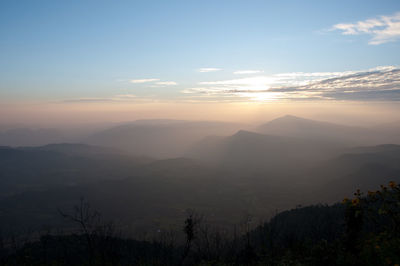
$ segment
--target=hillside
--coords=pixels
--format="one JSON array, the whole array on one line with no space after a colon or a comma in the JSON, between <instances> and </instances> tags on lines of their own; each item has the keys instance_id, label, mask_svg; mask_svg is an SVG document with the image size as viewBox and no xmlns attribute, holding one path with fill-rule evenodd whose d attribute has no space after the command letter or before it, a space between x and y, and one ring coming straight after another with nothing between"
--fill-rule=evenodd
<instances>
[{"instance_id":1,"label":"hillside","mask_svg":"<svg viewBox=\"0 0 400 266\"><path fill-rule=\"evenodd\" d=\"M228 123L201 121L163 120L140 120L132 123L122 125L98 132L87 138L84 142L90 144L117 148L136 155L153 157L162 159L182 156L187 149L196 142L209 135L226 135L231 134L240 128L241 125Z\"/></svg>"},{"instance_id":2,"label":"hillside","mask_svg":"<svg viewBox=\"0 0 400 266\"><path fill-rule=\"evenodd\" d=\"M244 212L250 213L259 219L269 217L276 209L283 210L300 204L304 205L319 202L334 202L352 194L355 189L370 189L391 180L399 182L400 170L398 164L400 157L399 148L391 145L380 147L358 148L356 153L348 153L310 165L300 165L301 160L292 157L289 152L298 150L303 146L295 146L290 150L278 150L283 145L300 145L291 139L246 132L241 132L226 139L224 144L243 143L225 151L225 155L235 154L220 164L209 164L197 160L182 158L143 162L131 157L110 155L106 159L86 157L68 151L69 155L38 149L39 151L11 149L4 149L9 162L2 160L3 188L13 188L17 194L0 199L0 206L2 210L0 226L4 228L22 228L26 227L39 228L45 225L62 224L58 209L67 209L72 206L83 196L106 217L116 219L122 224L127 225L126 230L131 232L142 231L153 232L161 228L178 226L178 221L184 217L187 209L194 209L210 217L212 223L227 226L239 222ZM254 152L271 152L274 147L276 152L271 155L261 155L259 160L250 161L247 157L254 158ZM279 163L283 158L288 159L283 163Z\"/></svg>"},{"instance_id":3,"label":"hillside","mask_svg":"<svg viewBox=\"0 0 400 266\"><path fill-rule=\"evenodd\" d=\"M293 169L294 165L299 167L312 163L316 163L321 160L331 158L344 150L344 146L318 140L305 139L294 137L261 134L242 130L229 137L208 137L199 142L188 152L186 156L202 161L213 164L222 165L226 167L245 167L249 168L254 167L266 171L274 169L283 170L286 168Z\"/></svg>"},{"instance_id":4,"label":"hillside","mask_svg":"<svg viewBox=\"0 0 400 266\"><path fill-rule=\"evenodd\" d=\"M257 131L261 133L302 138L307 139L318 140L335 143L339 143L353 146L377 144L381 141L374 130L367 128L356 127L348 126L302 118L290 115L285 115L287 116L280 117L258 127Z\"/></svg>"},{"instance_id":5,"label":"hillside","mask_svg":"<svg viewBox=\"0 0 400 266\"><path fill-rule=\"evenodd\" d=\"M47 146L14 148L8 147L0 147L0 195L9 195L25 191L36 190L42 190L50 187L59 186L67 186L76 185L80 183L93 182L105 179L121 179L126 177L132 169L144 163L148 163L152 159L141 157L134 157L112 149L81 144L52 144Z\"/></svg>"}]
</instances>

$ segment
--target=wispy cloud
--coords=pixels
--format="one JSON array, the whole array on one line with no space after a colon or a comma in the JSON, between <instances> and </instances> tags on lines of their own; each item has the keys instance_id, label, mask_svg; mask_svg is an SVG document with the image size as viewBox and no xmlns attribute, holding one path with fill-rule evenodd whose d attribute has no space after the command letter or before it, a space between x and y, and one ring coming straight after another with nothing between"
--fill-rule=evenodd
<instances>
[{"instance_id":1,"label":"wispy cloud","mask_svg":"<svg viewBox=\"0 0 400 266\"><path fill-rule=\"evenodd\" d=\"M119 99L124 100L129 99L127 100L132 99L136 99L137 97L136 95L130 94L118 94L120 95L115 95L114 99Z\"/></svg>"},{"instance_id":2,"label":"wispy cloud","mask_svg":"<svg viewBox=\"0 0 400 266\"><path fill-rule=\"evenodd\" d=\"M290 100L314 100L318 99L331 100L377 100L396 101L400 100L400 68L392 66L386 66L360 71L330 72L317 72L307 73L301 72L283 73L267 76L260 76L236 79L215 81L200 82L198 87L188 88L181 92L194 96L199 95L206 95L210 97L216 97L235 96L246 100L267 101L283 99Z\"/></svg>"},{"instance_id":3,"label":"wispy cloud","mask_svg":"<svg viewBox=\"0 0 400 266\"><path fill-rule=\"evenodd\" d=\"M152 101L154 100L149 97L139 97L133 94L120 94L112 96L100 98L92 97L77 98L69 99L62 100L61 103L121 103L126 102L124 103L131 102L139 102L148 101Z\"/></svg>"},{"instance_id":4,"label":"wispy cloud","mask_svg":"<svg viewBox=\"0 0 400 266\"><path fill-rule=\"evenodd\" d=\"M112 98L92 98L89 97L85 98L80 98L66 99L59 102L56 103L90 103L95 103L108 102L113 101Z\"/></svg>"},{"instance_id":5,"label":"wispy cloud","mask_svg":"<svg viewBox=\"0 0 400 266\"><path fill-rule=\"evenodd\" d=\"M204 73L213 72L221 71L223 69L217 68L202 68L198 69L198 72Z\"/></svg>"},{"instance_id":6,"label":"wispy cloud","mask_svg":"<svg viewBox=\"0 0 400 266\"><path fill-rule=\"evenodd\" d=\"M171 86L178 85L178 83L174 81L162 81L154 83L157 85L164 86Z\"/></svg>"},{"instance_id":7,"label":"wispy cloud","mask_svg":"<svg viewBox=\"0 0 400 266\"><path fill-rule=\"evenodd\" d=\"M271 84L275 81L275 77L261 76L257 76L253 77L243 78L227 80L213 81L201 82L198 84L205 85L212 85L231 86L235 87L238 86L249 86L253 87L255 86L259 86L264 87L269 85L267 84Z\"/></svg>"},{"instance_id":8,"label":"wispy cloud","mask_svg":"<svg viewBox=\"0 0 400 266\"><path fill-rule=\"evenodd\" d=\"M400 39L400 11L390 16L381 16L376 18L368 19L363 21L359 21L355 23L343 23L337 24L332 27L332 30L341 30L343 35L354 35L367 34L372 36L368 43L372 45L377 45L389 42L396 41Z\"/></svg>"},{"instance_id":9,"label":"wispy cloud","mask_svg":"<svg viewBox=\"0 0 400 266\"><path fill-rule=\"evenodd\" d=\"M151 78L149 79L136 79L130 80L130 82L135 84L148 83L152 82L159 81L159 79Z\"/></svg>"},{"instance_id":10,"label":"wispy cloud","mask_svg":"<svg viewBox=\"0 0 400 266\"><path fill-rule=\"evenodd\" d=\"M130 80L131 83L138 84L150 84L151 87L161 87L178 85L178 83L174 81L160 81L160 79L154 78L151 78L147 79L138 79Z\"/></svg>"},{"instance_id":11,"label":"wispy cloud","mask_svg":"<svg viewBox=\"0 0 400 266\"><path fill-rule=\"evenodd\" d=\"M238 75L254 74L258 74L264 72L260 70L239 70L234 72L233 73L233 74Z\"/></svg>"}]
</instances>

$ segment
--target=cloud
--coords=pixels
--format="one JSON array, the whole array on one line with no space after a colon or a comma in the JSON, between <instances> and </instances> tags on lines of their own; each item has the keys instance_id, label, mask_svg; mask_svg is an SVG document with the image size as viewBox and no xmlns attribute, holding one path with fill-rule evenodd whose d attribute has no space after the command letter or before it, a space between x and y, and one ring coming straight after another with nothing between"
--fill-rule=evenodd
<instances>
[{"instance_id":1,"label":"cloud","mask_svg":"<svg viewBox=\"0 0 400 266\"><path fill-rule=\"evenodd\" d=\"M159 79L152 78L150 79L136 79L130 80L130 82L136 84L147 83L152 82L159 81Z\"/></svg>"},{"instance_id":2,"label":"cloud","mask_svg":"<svg viewBox=\"0 0 400 266\"><path fill-rule=\"evenodd\" d=\"M272 77L264 76L256 76L254 77L244 78L228 80L217 81L201 82L198 84L205 85L212 85L231 86L251 86L249 87L258 86L268 86L266 85L271 84L276 80Z\"/></svg>"},{"instance_id":3,"label":"cloud","mask_svg":"<svg viewBox=\"0 0 400 266\"><path fill-rule=\"evenodd\" d=\"M173 86L178 84L177 82L171 81L159 81L161 82L156 82L155 84L163 86Z\"/></svg>"},{"instance_id":4,"label":"cloud","mask_svg":"<svg viewBox=\"0 0 400 266\"><path fill-rule=\"evenodd\" d=\"M232 73L238 75L249 74L256 74L264 72L260 70L239 70Z\"/></svg>"},{"instance_id":5,"label":"cloud","mask_svg":"<svg viewBox=\"0 0 400 266\"><path fill-rule=\"evenodd\" d=\"M131 99L135 98L136 100L137 96L136 95L130 94L118 94L120 95L115 95L115 98L118 99L123 99L121 100L126 99Z\"/></svg>"},{"instance_id":6,"label":"cloud","mask_svg":"<svg viewBox=\"0 0 400 266\"><path fill-rule=\"evenodd\" d=\"M381 16L377 18L368 19L363 21L359 21L355 23L343 23L337 24L332 27L332 30L341 30L343 35L354 35L367 34L372 37L368 43L372 45L377 45L385 43L390 42L396 41L400 39L400 12L398 12L393 15L389 16Z\"/></svg>"},{"instance_id":7,"label":"cloud","mask_svg":"<svg viewBox=\"0 0 400 266\"><path fill-rule=\"evenodd\" d=\"M202 68L198 69L198 72L204 73L213 72L220 71L223 69L217 68Z\"/></svg>"},{"instance_id":8,"label":"cloud","mask_svg":"<svg viewBox=\"0 0 400 266\"><path fill-rule=\"evenodd\" d=\"M120 94L109 97L99 98L94 97L78 98L62 100L61 102L64 103L95 103L114 102L129 102L136 101L134 102L142 101L147 99L148 101L148 98L144 98L131 94Z\"/></svg>"},{"instance_id":9,"label":"cloud","mask_svg":"<svg viewBox=\"0 0 400 266\"><path fill-rule=\"evenodd\" d=\"M153 84L152 87L163 86L169 86L178 85L178 83L174 81L160 81L160 79L152 78L150 79L140 79L130 80L130 82L136 84L151 83Z\"/></svg>"},{"instance_id":10,"label":"cloud","mask_svg":"<svg viewBox=\"0 0 400 266\"><path fill-rule=\"evenodd\" d=\"M267 101L283 99L288 100L316 100L320 99L329 100L373 100L396 101L400 100L400 68L392 66L384 66L362 71L328 72L317 72L307 73L301 72L283 73L267 76L259 76L237 79L201 82L198 87L184 89L182 93L194 96L199 95L206 95L210 97L230 97L235 96L246 100Z\"/></svg>"},{"instance_id":11,"label":"cloud","mask_svg":"<svg viewBox=\"0 0 400 266\"><path fill-rule=\"evenodd\" d=\"M113 101L112 98L75 98L73 99L66 99L61 101L61 103L94 103L105 102L109 102Z\"/></svg>"}]
</instances>

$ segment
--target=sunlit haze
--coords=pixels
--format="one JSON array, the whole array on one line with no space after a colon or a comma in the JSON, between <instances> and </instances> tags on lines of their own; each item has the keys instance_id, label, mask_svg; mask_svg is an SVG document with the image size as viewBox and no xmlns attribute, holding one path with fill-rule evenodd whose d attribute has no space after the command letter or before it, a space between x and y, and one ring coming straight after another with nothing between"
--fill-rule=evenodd
<instances>
[{"instance_id":1,"label":"sunlit haze","mask_svg":"<svg viewBox=\"0 0 400 266\"><path fill-rule=\"evenodd\" d=\"M350 111L345 122L367 120L356 108L382 114L382 121L395 120L400 93L399 44L400 6L397 1L337 1L330 3L315 1L300 2L294 1L273 2L269 1L175 1L146 3L137 1L123 1L110 5L105 2L92 1L44 2L40 4L29 2L2 1L0 11L0 56L0 123L75 123L126 121L146 118L211 119L255 122L290 113L316 118L333 118L336 112L338 120L345 109ZM372 114L370 123L377 123L379 118Z\"/></svg>"},{"instance_id":2,"label":"sunlit haze","mask_svg":"<svg viewBox=\"0 0 400 266\"><path fill-rule=\"evenodd\" d=\"M134 265L165 266L248 265L355 266L400 265L400 0L34 0L0 0L0 265Z\"/></svg>"}]
</instances>

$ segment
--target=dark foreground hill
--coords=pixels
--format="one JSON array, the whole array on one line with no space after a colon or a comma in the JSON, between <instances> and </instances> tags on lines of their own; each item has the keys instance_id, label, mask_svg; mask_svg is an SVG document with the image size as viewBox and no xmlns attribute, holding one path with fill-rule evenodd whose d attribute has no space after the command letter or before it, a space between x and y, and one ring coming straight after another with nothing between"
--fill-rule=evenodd
<instances>
[{"instance_id":1,"label":"dark foreground hill","mask_svg":"<svg viewBox=\"0 0 400 266\"><path fill-rule=\"evenodd\" d=\"M122 237L115 231L116 226L96 218L96 214L83 203L77 207L75 214L64 214L65 218L75 225L75 233L61 234L43 233L40 238L23 243L18 247L15 240L5 239L5 245L0 246L0 262L4 265L158 265L326 265L348 265L352 266L365 265L397 265L400 261L400 231L398 225L400 221L399 213L400 187L391 181L388 186L364 196L357 192L352 200L344 200L343 204L325 205L316 205L298 208L279 213L268 222L255 225L251 217L248 217L232 231L227 231L211 225L205 219L192 212L183 220L180 230L169 232L160 231L158 236L150 240L135 240Z\"/></svg>"},{"instance_id":2,"label":"dark foreground hill","mask_svg":"<svg viewBox=\"0 0 400 266\"><path fill-rule=\"evenodd\" d=\"M106 153L102 155L98 147L59 145L25 149L2 148L1 183L6 187L15 189L14 194L6 196L7 189L0 201L0 226L5 232L16 233L29 229L33 231L66 226L58 210L68 210L83 196L107 218L118 221L126 232L146 232L152 235L161 229L178 227L181 220L185 217L187 209L194 209L208 216L211 222L222 227L231 226L241 221L246 212L259 219L267 219L277 210L284 210L300 204L331 203L351 194L355 189L360 188L366 191L389 181L399 181L400 171L400 147L391 145L356 149L329 160L325 160L312 166L299 167L301 160L288 160L277 167L260 167L255 170L254 164L247 167L231 167L227 164L211 165L191 159L182 158L154 161L140 160L105 149L100 149ZM266 165L271 165L269 159L263 157ZM265 136L254 134L263 140ZM92 157L91 150L95 151L96 156ZM246 138L253 133L245 133ZM257 162L262 165L262 159Z\"/></svg>"}]
</instances>

